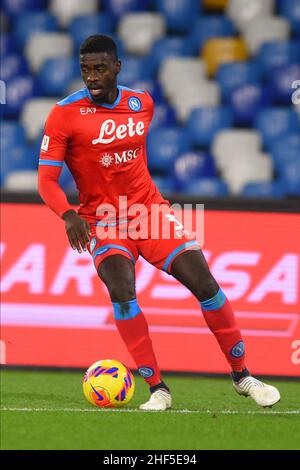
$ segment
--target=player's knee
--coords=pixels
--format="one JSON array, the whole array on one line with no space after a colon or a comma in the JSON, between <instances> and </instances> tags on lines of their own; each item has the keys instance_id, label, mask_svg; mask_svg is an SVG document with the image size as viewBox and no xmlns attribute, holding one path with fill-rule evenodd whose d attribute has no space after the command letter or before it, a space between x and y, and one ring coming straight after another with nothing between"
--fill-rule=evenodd
<instances>
[{"instance_id":1,"label":"player's knee","mask_svg":"<svg viewBox=\"0 0 300 470\"><path fill-rule=\"evenodd\" d=\"M202 279L197 289L197 293L196 297L197 297L199 301L209 299L215 296L219 290L219 286L210 272L206 277Z\"/></svg>"},{"instance_id":2,"label":"player's knee","mask_svg":"<svg viewBox=\"0 0 300 470\"><path fill-rule=\"evenodd\" d=\"M136 297L135 288L135 280L134 267L131 261L128 260L122 256L112 256L107 258L99 265L98 272L99 277L105 284L108 290L112 302L125 302L133 299Z\"/></svg>"},{"instance_id":3,"label":"player's knee","mask_svg":"<svg viewBox=\"0 0 300 470\"><path fill-rule=\"evenodd\" d=\"M108 283L107 286L109 293L112 302L125 302L134 299L136 296L134 283L129 279L123 278L121 279L115 279Z\"/></svg>"}]
</instances>

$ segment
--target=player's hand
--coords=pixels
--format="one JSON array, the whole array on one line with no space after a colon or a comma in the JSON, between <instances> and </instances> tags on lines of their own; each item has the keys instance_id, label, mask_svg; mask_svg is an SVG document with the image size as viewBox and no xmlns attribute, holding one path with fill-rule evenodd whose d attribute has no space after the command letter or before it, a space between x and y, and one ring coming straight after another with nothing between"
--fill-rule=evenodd
<instances>
[{"instance_id":1,"label":"player's hand","mask_svg":"<svg viewBox=\"0 0 300 470\"><path fill-rule=\"evenodd\" d=\"M90 240L91 231L89 223L80 217L73 209L64 213L62 217L66 224L66 231L71 247L75 250L76 248L79 253L87 250L86 245Z\"/></svg>"}]
</instances>

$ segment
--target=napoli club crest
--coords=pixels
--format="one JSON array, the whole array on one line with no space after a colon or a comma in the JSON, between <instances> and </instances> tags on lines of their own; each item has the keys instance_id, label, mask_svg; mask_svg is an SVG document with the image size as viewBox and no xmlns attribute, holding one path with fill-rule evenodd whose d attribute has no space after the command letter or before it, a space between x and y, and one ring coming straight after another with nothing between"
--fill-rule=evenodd
<instances>
[{"instance_id":1,"label":"napoli club crest","mask_svg":"<svg viewBox=\"0 0 300 470\"><path fill-rule=\"evenodd\" d=\"M231 355L236 358L242 357L245 351L244 345L243 341L241 341L235 345L232 349L231 351Z\"/></svg>"},{"instance_id":2,"label":"napoli club crest","mask_svg":"<svg viewBox=\"0 0 300 470\"><path fill-rule=\"evenodd\" d=\"M138 369L138 370L140 374L143 378L149 378L153 376L154 374L154 370L152 368L148 367L142 367Z\"/></svg>"},{"instance_id":3,"label":"napoli club crest","mask_svg":"<svg viewBox=\"0 0 300 470\"><path fill-rule=\"evenodd\" d=\"M134 96L131 96L128 100L128 104L129 106L132 111L136 112L140 111L140 110L142 106L140 99Z\"/></svg>"}]
</instances>

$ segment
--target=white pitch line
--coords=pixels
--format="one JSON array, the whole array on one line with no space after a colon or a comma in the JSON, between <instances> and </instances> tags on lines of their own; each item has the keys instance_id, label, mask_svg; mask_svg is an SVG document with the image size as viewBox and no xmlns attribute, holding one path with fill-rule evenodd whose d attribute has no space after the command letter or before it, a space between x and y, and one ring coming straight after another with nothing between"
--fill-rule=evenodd
<instances>
[{"instance_id":1,"label":"white pitch line","mask_svg":"<svg viewBox=\"0 0 300 470\"><path fill-rule=\"evenodd\" d=\"M240 414L249 415L296 415L300 414L300 410L291 410L275 411L269 410L263 411L247 410L243 411L235 410L189 410L185 409L181 410L174 409L172 410L167 410L166 414L192 414L211 415L215 414L230 415L236 415ZM2 407L0 411L30 412L59 412L92 413L110 412L117 413L123 412L124 413L153 413L153 411L148 411L136 409L93 409L59 408L24 408Z\"/></svg>"}]
</instances>

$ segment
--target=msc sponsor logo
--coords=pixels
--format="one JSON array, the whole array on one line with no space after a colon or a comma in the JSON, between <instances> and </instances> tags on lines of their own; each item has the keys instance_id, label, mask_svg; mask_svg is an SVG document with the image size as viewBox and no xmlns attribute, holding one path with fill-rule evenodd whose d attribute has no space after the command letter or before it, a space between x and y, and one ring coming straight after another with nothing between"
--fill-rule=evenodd
<instances>
[{"instance_id":1,"label":"msc sponsor logo","mask_svg":"<svg viewBox=\"0 0 300 470\"><path fill-rule=\"evenodd\" d=\"M136 112L140 111L140 110L142 106L141 102L138 97L133 96L128 99L128 103L129 107L132 111Z\"/></svg>"},{"instance_id":2,"label":"msc sponsor logo","mask_svg":"<svg viewBox=\"0 0 300 470\"><path fill-rule=\"evenodd\" d=\"M109 167L114 161L113 157L110 154L106 153L104 154L103 154L100 160L100 163L105 167Z\"/></svg>"},{"instance_id":3,"label":"msc sponsor logo","mask_svg":"<svg viewBox=\"0 0 300 470\"><path fill-rule=\"evenodd\" d=\"M131 116L126 124L120 124L118 127L113 119L108 119L103 122L100 128L99 138L92 140L92 145L101 144L109 144L116 140L122 140L128 137L132 137L136 135L142 136L145 132L145 126L143 121L135 122Z\"/></svg>"},{"instance_id":4,"label":"msc sponsor logo","mask_svg":"<svg viewBox=\"0 0 300 470\"><path fill-rule=\"evenodd\" d=\"M112 154L104 153L102 156L99 161L103 166L107 168L112 164L114 164L127 163L127 162L137 158L141 149L139 146L138 148L137 148L133 150L132 149L124 151L120 154L116 152Z\"/></svg>"}]
</instances>

